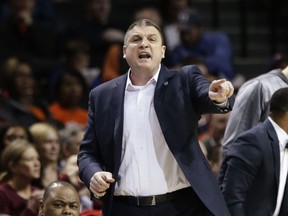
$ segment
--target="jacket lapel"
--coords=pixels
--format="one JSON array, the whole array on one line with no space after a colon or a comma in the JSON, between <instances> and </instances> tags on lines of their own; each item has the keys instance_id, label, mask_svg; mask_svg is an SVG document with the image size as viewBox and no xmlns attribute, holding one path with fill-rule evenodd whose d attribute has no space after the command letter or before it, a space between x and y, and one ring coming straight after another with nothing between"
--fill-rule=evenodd
<instances>
[{"instance_id":1,"label":"jacket lapel","mask_svg":"<svg viewBox=\"0 0 288 216\"><path fill-rule=\"evenodd\" d=\"M280 158L279 141L277 135L273 126L269 120L267 120L264 122L264 126L265 126L267 130L268 136L270 139L270 143L273 150L274 162L275 166L275 176L277 184L278 187L279 183L280 167Z\"/></svg>"},{"instance_id":2,"label":"jacket lapel","mask_svg":"<svg viewBox=\"0 0 288 216\"><path fill-rule=\"evenodd\" d=\"M114 153L115 159L115 163L114 167L115 173L118 173L118 170L120 166L121 155L122 147L123 126L124 105L124 99L125 89L127 78L127 73L123 76L119 77L116 82L114 87L112 89L112 102L111 107L112 105L113 113L115 118L114 133L115 147L114 145L115 150Z\"/></svg>"},{"instance_id":3,"label":"jacket lapel","mask_svg":"<svg viewBox=\"0 0 288 216\"><path fill-rule=\"evenodd\" d=\"M170 84L169 85L170 78L174 76L175 75L175 71L168 70L164 65L161 65L161 68L157 82L154 95L154 105L155 111L159 121L161 128L163 132L166 131L167 124L165 122L165 116L163 116L162 108L163 108L164 97Z\"/></svg>"}]
</instances>

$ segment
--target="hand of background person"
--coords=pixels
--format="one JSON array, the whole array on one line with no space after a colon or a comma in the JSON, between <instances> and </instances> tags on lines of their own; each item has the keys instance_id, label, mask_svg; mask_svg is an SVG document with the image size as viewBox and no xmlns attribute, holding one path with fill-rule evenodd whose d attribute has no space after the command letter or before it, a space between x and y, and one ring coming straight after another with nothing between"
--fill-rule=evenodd
<instances>
[{"instance_id":1,"label":"hand of background person","mask_svg":"<svg viewBox=\"0 0 288 216\"><path fill-rule=\"evenodd\" d=\"M223 103L223 102L227 101L228 98L233 95L234 91L234 88L231 82L226 80L227 79L220 79L218 80L214 80L211 84L209 88L209 98L213 101L217 103Z\"/></svg>"},{"instance_id":2,"label":"hand of background person","mask_svg":"<svg viewBox=\"0 0 288 216\"><path fill-rule=\"evenodd\" d=\"M109 185L115 181L114 177L113 179L112 177L112 173L103 171L99 172L96 172L93 176L90 181L90 187L89 187L91 191L97 199L105 195L106 194L106 190L111 186Z\"/></svg>"}]
</instances>

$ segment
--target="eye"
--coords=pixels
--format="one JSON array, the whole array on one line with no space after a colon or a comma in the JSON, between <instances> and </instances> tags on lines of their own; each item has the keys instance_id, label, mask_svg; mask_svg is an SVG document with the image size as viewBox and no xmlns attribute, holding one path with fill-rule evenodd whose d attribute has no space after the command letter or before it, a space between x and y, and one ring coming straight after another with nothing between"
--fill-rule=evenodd
<instances>
[{"instance_id":1,"label":"eye","mask_svg":"<svg viewBox=\"0 0 288 216\"><path fill-rule=\"evenodd\" d=\"M61 202L56 202L52 205L56 208L63 208L64 206L65 205Z\"/></svg>"},{"instance_id":2,"label":"eye","mask_svg":"<svg viewBox=\"0 0 288 216\"><path fill-rule=\"evenodd\" d=\"M141 37L137 35L133 35L135 36L131 37L129 41L133 43L138 43L141 39Z\"/></svg>"},{"instance_id":3,"label":"eye","mask_svg":"<svg viewBox=\"0 0 288 216\"><path fill-rule=\"evenodd\" d=\"M75 209L75 210L79 208L79 207L78 203L74 203L71 205L70 206L71 209Z\"/></svg>"},{"instance_id":4,"label":"eye","mask_svg":"<svg viewBox=\"0 0 288 216\"><path fill-rule=\"evenodd\" d=\"M141 39L137 37L135 38L134 39L133 37L132 42L137 42Z\"/></svg>"}]
</instances>

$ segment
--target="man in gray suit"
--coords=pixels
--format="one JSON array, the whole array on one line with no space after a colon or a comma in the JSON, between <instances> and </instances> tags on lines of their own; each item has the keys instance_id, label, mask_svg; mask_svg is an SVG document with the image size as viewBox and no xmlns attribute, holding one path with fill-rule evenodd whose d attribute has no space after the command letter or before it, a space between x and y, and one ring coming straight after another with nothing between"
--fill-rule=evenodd
<instances>
[{"instance_id":1,"label":"man in gray suit","mask_svg":"<svg viewBox=\"0 0 288 216\"><path fill-rule=\"evenodd\" d=\"M277 90L273 95L270 104L270 113L268 119L254 127L242 133L230 146L226 154L220 170L219 178L219 182L230 212L232 216L288 216L288 197L287 185L288 153L287 145L288 141L288 87Z\"/></svg>"},{"instance_id":2,"label":"man in gray suit","mask_svg":"<svg viewBox=\"0 0 288 216\"><path fill-rule=\"evenodd\" d=\"M273 70L268 73L261 75L250 80L243 84L239 90L235 100L234 106L229 118L225 132L223 140L223 150L224 154L240 133L241 133L251 128L259 123L264 121L268 117L269 111L269 102L272 95L275 91L281 88L288 86L288 66L282 70L278 69Z\"/></svg>"}]
</instances>

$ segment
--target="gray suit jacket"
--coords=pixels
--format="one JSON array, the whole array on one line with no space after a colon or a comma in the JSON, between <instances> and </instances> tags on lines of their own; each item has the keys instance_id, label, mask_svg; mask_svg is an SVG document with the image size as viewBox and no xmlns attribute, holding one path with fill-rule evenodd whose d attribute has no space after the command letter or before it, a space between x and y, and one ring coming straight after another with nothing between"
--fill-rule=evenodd
<instances>
[{"instance_id":1,"label":"gray suit jacket","mask_svg":"<svg viewBox=\"0 0 288 216\"><path fill-rule=\"evenodd\" d=\"M207 208L213 215L220 216L229 216L228 210L216 180L206 159L201 150L198 142L197 125L199 118L202 113L215 113L228 112L232 107L222 109L217 106L209 99L208 92L210 84L201 74L199 70L196 66L187 66L178 71L169 70L162 64L154 95L154 105L157 116L166 141L171 151L192 187ZM90 96L88 120L86 132L83 140L80 146L80 152L78 158L78 162L81 178L88 187L91 179L95 172L103 170L111 172L116 180L118 175L121 159L123 128L124 95L127 77L127 74L105 83L97 87L91 92ZM108 191L104 198L104 207L103 212L107 214L112 203L114 184Z\"/></svg>"},{"instance_id":2,"label":"gray suit jacket","mask_svg":"<svg viewBox=\"0 0 288 216\"><path fill-rule=\"evenodd\" d=\"M280 69L277 69L270 72L257 77L250 80L243 84L239 90L235 100L235 104L229 118L225 132L223 142L224 147L223 148L224 152L226 152L230 145L241 133L255 126L260 122L262 122L267 119L269 112L269 102L272 95L275 91L281 88L288 86L288 81Z\"/></svg>"}]
</instances>

